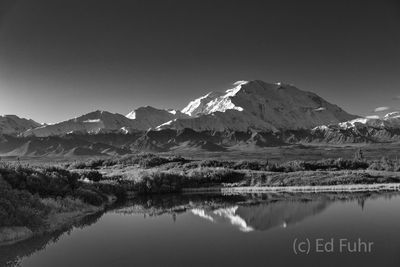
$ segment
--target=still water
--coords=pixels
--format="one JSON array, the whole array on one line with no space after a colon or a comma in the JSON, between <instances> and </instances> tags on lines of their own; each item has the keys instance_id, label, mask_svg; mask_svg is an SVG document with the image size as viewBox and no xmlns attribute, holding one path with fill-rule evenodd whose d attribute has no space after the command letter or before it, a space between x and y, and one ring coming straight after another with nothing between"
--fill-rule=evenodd
<instances>
[{"instance_id":1,"label":"still water","mask_svg":"<svg viewBox=\"0 0 400 267\"><path fill-rule=\"evenodd\" d=\"M272 194L227 196L215 195L200 196L192 195L169 195L161 197L141 198L110 210L104 213L90 216L74 227L50 235L32 239L9 247L0 247L0 265L17 266L36 266L40 267L53 266L239 266L400 266L400 195L396 193L354 194Z\"/></svg>"}]
</instances>

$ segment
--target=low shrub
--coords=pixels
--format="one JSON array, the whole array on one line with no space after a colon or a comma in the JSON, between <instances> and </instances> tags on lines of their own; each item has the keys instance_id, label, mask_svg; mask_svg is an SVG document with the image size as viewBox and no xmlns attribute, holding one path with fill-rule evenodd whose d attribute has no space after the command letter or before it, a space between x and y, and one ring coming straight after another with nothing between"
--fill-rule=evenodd
<instances>
[{"instance_id":1,"label":"low shrub","mask_svg":"<svg viewBox=\"0 0 400 267\"><path fill-rule=\"evenodd\" d=\"M252 161L240 161L233 165L234 169L242 169L251 170L264 171L268 170L268 162Z\"/></svg>"},{"instance_id":2,"label":"low shrub","mask_svg":"<svg viewBox=\"0 0 400 267\"><path fill-rule=\"evenodd\" d=\"M41 202L39 197L36 194L35 196L24 190L21 191L13 189L4 179L0 177L0 227L9 226L25 226L34 229L44 225L45 219L50 210L48 207Z\"/></svg>"},{"instance_id":3,"label":"low shrub","mask_svg":"<svg viewBox=\"0 0 400 267\"><path fill-rule=\"evenodd\" d=\"M368 169L372 170L385 171L400 171L400 162L398 159L394 160L391 160L385 157L382 157L380 160L371 162L371 163L368 168Z\"/></svg>"},{"instance_id":4,"label":"low shrub","mask_svg":"<svg viewBox=\"0 0 400 267\"><path fill-rule=\"evenodd\" d=\"M104 195L112 193L118 198L123 197L125 193L121 188L121 186L111 184L106 186L97 183L98 181L102 180L102 174L96 171L91 171L84 173L84 176L95 183L93 184L86 184L79 181L80 174L59 168L36 168L17 166L19 167L0 166L0 176L14 189L18 191L25 190L32 194L37 194L42 198L52 198L72 196L77 197L90 204L99 205L105 202L105 198ZM86 192L85 190L89 190L91 192ZM96 197L91 195L99 195ZM100 199L104 199L101 203Z\"/></svg>"},{"instance_id":5,"label":"low shrub","mask_svg":"<svg viewBox=\"0 0 400 267\"><path fill-rule=\"evenodd\" d=\"M141 193L164 193L177 192L181 189L184 178L182 175L174 173L166 172L156 172L149 174L145 174L139 181L134 184L136 190Z\"/></svg>"},{"instance_id":6,"label":"low shrub","mask_svg":"<svg viewBox=\"0 0 400 267\"><path fill-rule=\"evenodd\" d=\"M97 171L90 171L83 174L83 176L89 180L93 182L98 182L103 179L103 175Z\"/></svg>"},{"instance_id":7,"label":"low shrub","mask_svg":"<svg viewBox=\"0 0 400 267\"><path fill-rule=\"evenodd\" d=\"M99 206L103 204L107 198L102 194L91 189L82 188L78 188L74 193L74 197L76 197L87 203L95 206Z\"/></svg>"},{"instance_id":8,"label":"low shrub","mask_svg":"<svg viewBox=\"0 0 400 267\"><path fill-rule=\"evenodd\" d=\"M199 167L218 168L232 168L236 165L234 164L236 163L228 161L212 160L202 160L198 165Z\"/></svg>"}]
</instances>

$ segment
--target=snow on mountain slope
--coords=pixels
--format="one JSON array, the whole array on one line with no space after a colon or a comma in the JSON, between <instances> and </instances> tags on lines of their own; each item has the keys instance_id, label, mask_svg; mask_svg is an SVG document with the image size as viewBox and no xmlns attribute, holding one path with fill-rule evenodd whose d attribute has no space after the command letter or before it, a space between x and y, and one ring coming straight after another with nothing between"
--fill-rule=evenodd
<instances>
[{"instance_id":1,"label":"snow on mountain slope","mask_svg":"<svg viewBox=\"0 0 400 267\"><path fill-rule=\"evenodd\" d=\"M139 108L125 116L117 113L113 113L98 110L73 119L50 125L44 125L40 127L26 131L21 135L26 136L35 135L33 136L43 137L68 134L73 133L88 133L92 134L112 132L118 132L126 134L135 131L144 131L157 126L171 120L178 118L185 118L189 116L178 111L170 110L161 110L148 106Z\"/></svg>"},{"instance_id":2,"label":"snow on mountain slope","mask_svg":"<svg viewBox=\"0 0 400 267\"><path fill-rule=\"evenodd\" d=\"M163 124L157 127L158 130L165 129L172 129L181 130L187 128L192 129L196 131L224 131L228 129L238 131L247 131L251 125L256 129L265 129L274 131L278 130L273 125L258 118L236 110L227 110L224 112L219 111L211 113L212 114L201 115L197 117L192 117L184 119L176 119Z\"/></svg>"},{"instance_id":3,"label":"snow on mountain slope","mask_svg":"<svg viewBox=\"0 0 400 267\"><path fill-rule=\"evenodd\" d=\"M378 143L398 142L400 139L400 112L392 112L382 118L371 116L352 120L336 124L317 126L311 130L308 139L313 142L336 143L369 143L373 142Z\"/></svg>"},{"instance_id":4,"label":"snow on mountain slope","mask_svg":"<svg viewBox=\"0 0 400 267\"><path fill-rule=\"evenodd\" d=\"M195 116L199 115L204 114L206 109L207 109L207 104L214 100L215 99L223 95L223 93L217 92L211 92L201 97L190 102L186 107L182 109L182 113L184 113L190 116Z\"/></svg>"},{"instance_id":5,"label":"snow on mountain slope","mask_svg":"<svg viewBox=\"0 0 400 267\"><path fill-rule=\"evenodd\" d=\"M41 124L34 121L30 119L19 118L18 116L14 115L3 115L5 116L0 116L0 134L5 134L16 135L29 129L34 128L41 126Z\"/></svg>"},{"instance_id":6,"label":"snow on mountain slope","mask_svg":"<svg viewBox=\"0 0 400 267\"><path fill-rule=\"evenodd\" d=\"M146 130L150 128L154 128L162 124L175 119L180 118L185 118L189 117L189 116L179 111L175 110L167 110L159 109L149 106L141 107L133 111L126 115L126 117L134 121L137 129L141 129Z\"/></svg>"},{"instance_id":7,"label":"snow on mountain slope","mask_svg":"<svg viewBox=\"0 0 400 267\"><path fill-rule=\"evenodd\" d=\"M358 117L347 113L337 106L326 101L314 93L303 91L291 85L278 83L274 84L256 80L254 81L239 81L234 83L234 87L225 91L225 93L210 93L200 98L190 102L181 112L191 115L191 119L176 119L159 127L159 129L170 128L176 129L189 128L196 130L232 130L245 131L249 129L260 130L270 130L274 131L292 129L305 129L326 124L333 124L354 119Z\"/></svg>"},{"instance_id":8,"label":"snow on mountain slope","mask_svg":"<svg viewBox=\"0 0 400 267\"><path fill-rule=\"evenodd\" d=\"M379 116L370 116L358 118L336 124L324 125L317 126L312 130L318 130L322 131L332 129L338 129L347 130L351 129L372 128L381 128L400 129L400 112L397 111L386 114L383 118L379 118Z\"/></svg>"},{"instance_id":9,"label":"snow on mountain slope","mask_svg":"<svg viewBox=\"0 0 400 267\"><path fill-rule=\"evenodd\" d=\"M106 111L102 111L98 110L81 116L76 118L61 122L56 124L46 125L33 129L27 131L22 134L24 136L28 136L33 135L39 137L44 137L56 135L64 135L70 133L97 133L104 132L121 131L123 132L131 130L129 129L134 129L137 124L133 121L120 114L115 113L115 114Z\"/></svg>"},{"instance_id":10,"label":"snow on mountain slope","mask_svg":"<svg viewBox=\"0 0 400 267\"><path fill-rule=\"evenodd\" d=\"M400 112L396 111L397 112L392 112L387 114L382 118L376 117L378 118L372 117L358 118L356 119L340 123L338 125L341 129L358 128L362 127L363 128L367 127L378 128L396 128L400 129Z\"/></svg>"}]
</instances>

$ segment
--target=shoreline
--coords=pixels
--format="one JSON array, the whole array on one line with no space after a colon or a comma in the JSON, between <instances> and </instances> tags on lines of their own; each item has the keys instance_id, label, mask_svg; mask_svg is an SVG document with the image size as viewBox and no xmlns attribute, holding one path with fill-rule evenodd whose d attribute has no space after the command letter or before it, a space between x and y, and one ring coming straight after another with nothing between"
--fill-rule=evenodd
<instances>
[{"instance_id":1,"label":"shoreline","mask_svg":"<svg viewBox=\"0 0 400 267\"><path fill-rule=\"evenodd\" d=\"M255 186L241 187L226 187L192 188L183 188L181 193L203 193L218 192L223 194L228 193L260 193L275 192L308 193L331 192L357 192L380 191L400 191L400 183L379 183L375 184L355 184L333 185L305 186L263 186L259 187Z\"/></svg>"},{"instance_id":2,"label":"shoreline","mask_svg":"<svg viewBox=\"0 0 400 267\"><path fill-rule=\"evenodd\" d=\"M234 194L270 193L311 193L345 192L349 193L356 192L377 192L400 191L400 183L376 183L372 184L346 184L336 185L296 186L249 186L227 187L210 187L188 188L183 188L178 194L198 194L217 193L225 195ZM80 211L66 212L52 214L46 219L48 226L34 231L26 227L13 226L0 228L0 247L10 245L27 240L31 238L72 226L80 220L87 216L104 211L106 207L113 203L112 199L107 204L97 207L92 206ZM138 192L128 192L134 195Z\"/></svg>"},{"instance_id":3,"label":"shoreline","mask_svg":"<svg viewBox=\"0 0 400 267\"><path fill-rule=\"evenodd\" d=\"M41 229L36 230L32 230L24 226L20 226L0 227L0 247L5 246L11 245L45 234L51 233L64 228L70 227L81 220L87 216L92 215L106 210L106 205L98 207L91 207L87 209L80 211L66 212L53 214L47 218L48 226Z\"/></svg>"}]
</instances>

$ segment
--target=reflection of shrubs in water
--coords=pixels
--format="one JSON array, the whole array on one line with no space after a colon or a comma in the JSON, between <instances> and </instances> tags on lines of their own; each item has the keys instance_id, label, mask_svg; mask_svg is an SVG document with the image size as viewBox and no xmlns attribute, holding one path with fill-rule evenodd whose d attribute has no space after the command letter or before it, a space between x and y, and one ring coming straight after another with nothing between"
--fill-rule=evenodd
<instances>
[{"instance_id":1,"label":"reflection of shrubs in water","mask_svg":"<svg viewBox=\"0 0 400 267\"><path fill-rule=\"evenodd\" d=\"M248 206L258 205L262 204L268 207L268 204L276 203L281 201L288 202L297 202L306 203L318 201L328 202L339 201L357 201L361 206L368 199L374 199L382 196L387 197L398 196L397 192L388 192L383 195L379 192L358 192L346 193L340 192L318 193L313 194L305 193L293 193L284 192L280 193L261 193L224 195L215 193L213 194L182 194L146 195L136 196L131 205L127 204L115 211L118 213L128 214L133 213L142 213L151 216L156 216L164 214L178 214L194 208L214 209L233 206L233 205Z\"/></svg>"},{"instance_id":2,"label":"reflection of shrubs in water","mask_svg":"<svg viewBox=\"0 0 400 267\"><path fill-rule=\"evenodd\" d=\"M134 190L143 193L163 193L178 192L185 187L207 187L217 185L224 183L231 183L238 182L244 179L245 174L237 171L226 169L212 169L205 168L198 170L192 170L187 174L182 174L171 172L156 172L143 175L140 180L134 183Z\"/></svg>"},{"instance_id":3,"label":"reflection of shrubs in water","mask_svg":"<svg viewBox=\"0 0 400 267\"><path fill-rule=\"evenodd\" d=\"M56 243L62 236L66 234L70 234L73 227L82 228L89 226L97 222L101 217L103 213L101 212L86 216L73 225L69 225L65 228L60 230L55 231L49 234L40 235L30 239L10 245L1 247L0 266L20 266L20 258L28 257L34 253L43 249L47 246L52 243Z\"/></svg>"},{"instance_id":4,"label":"reflection of shrubs in water","mask_svg":"<svg viewBox=\"0 0 400 267\"><path fill-rule=\"evenodd\" d=\"M160 195L155 194L151 195L144 195L136 196L132 201L132 206L126 205L120 209L117 209L117 212L126 214L133 213L141 213L152 216L155 215L160 215L165 213L178 214L184 212L189 209L196 207L217 208L232 205L246 201L247 196L243 195L233 195L227 196L219 194L168 194Z\"/></svg>"}]
</instances>

